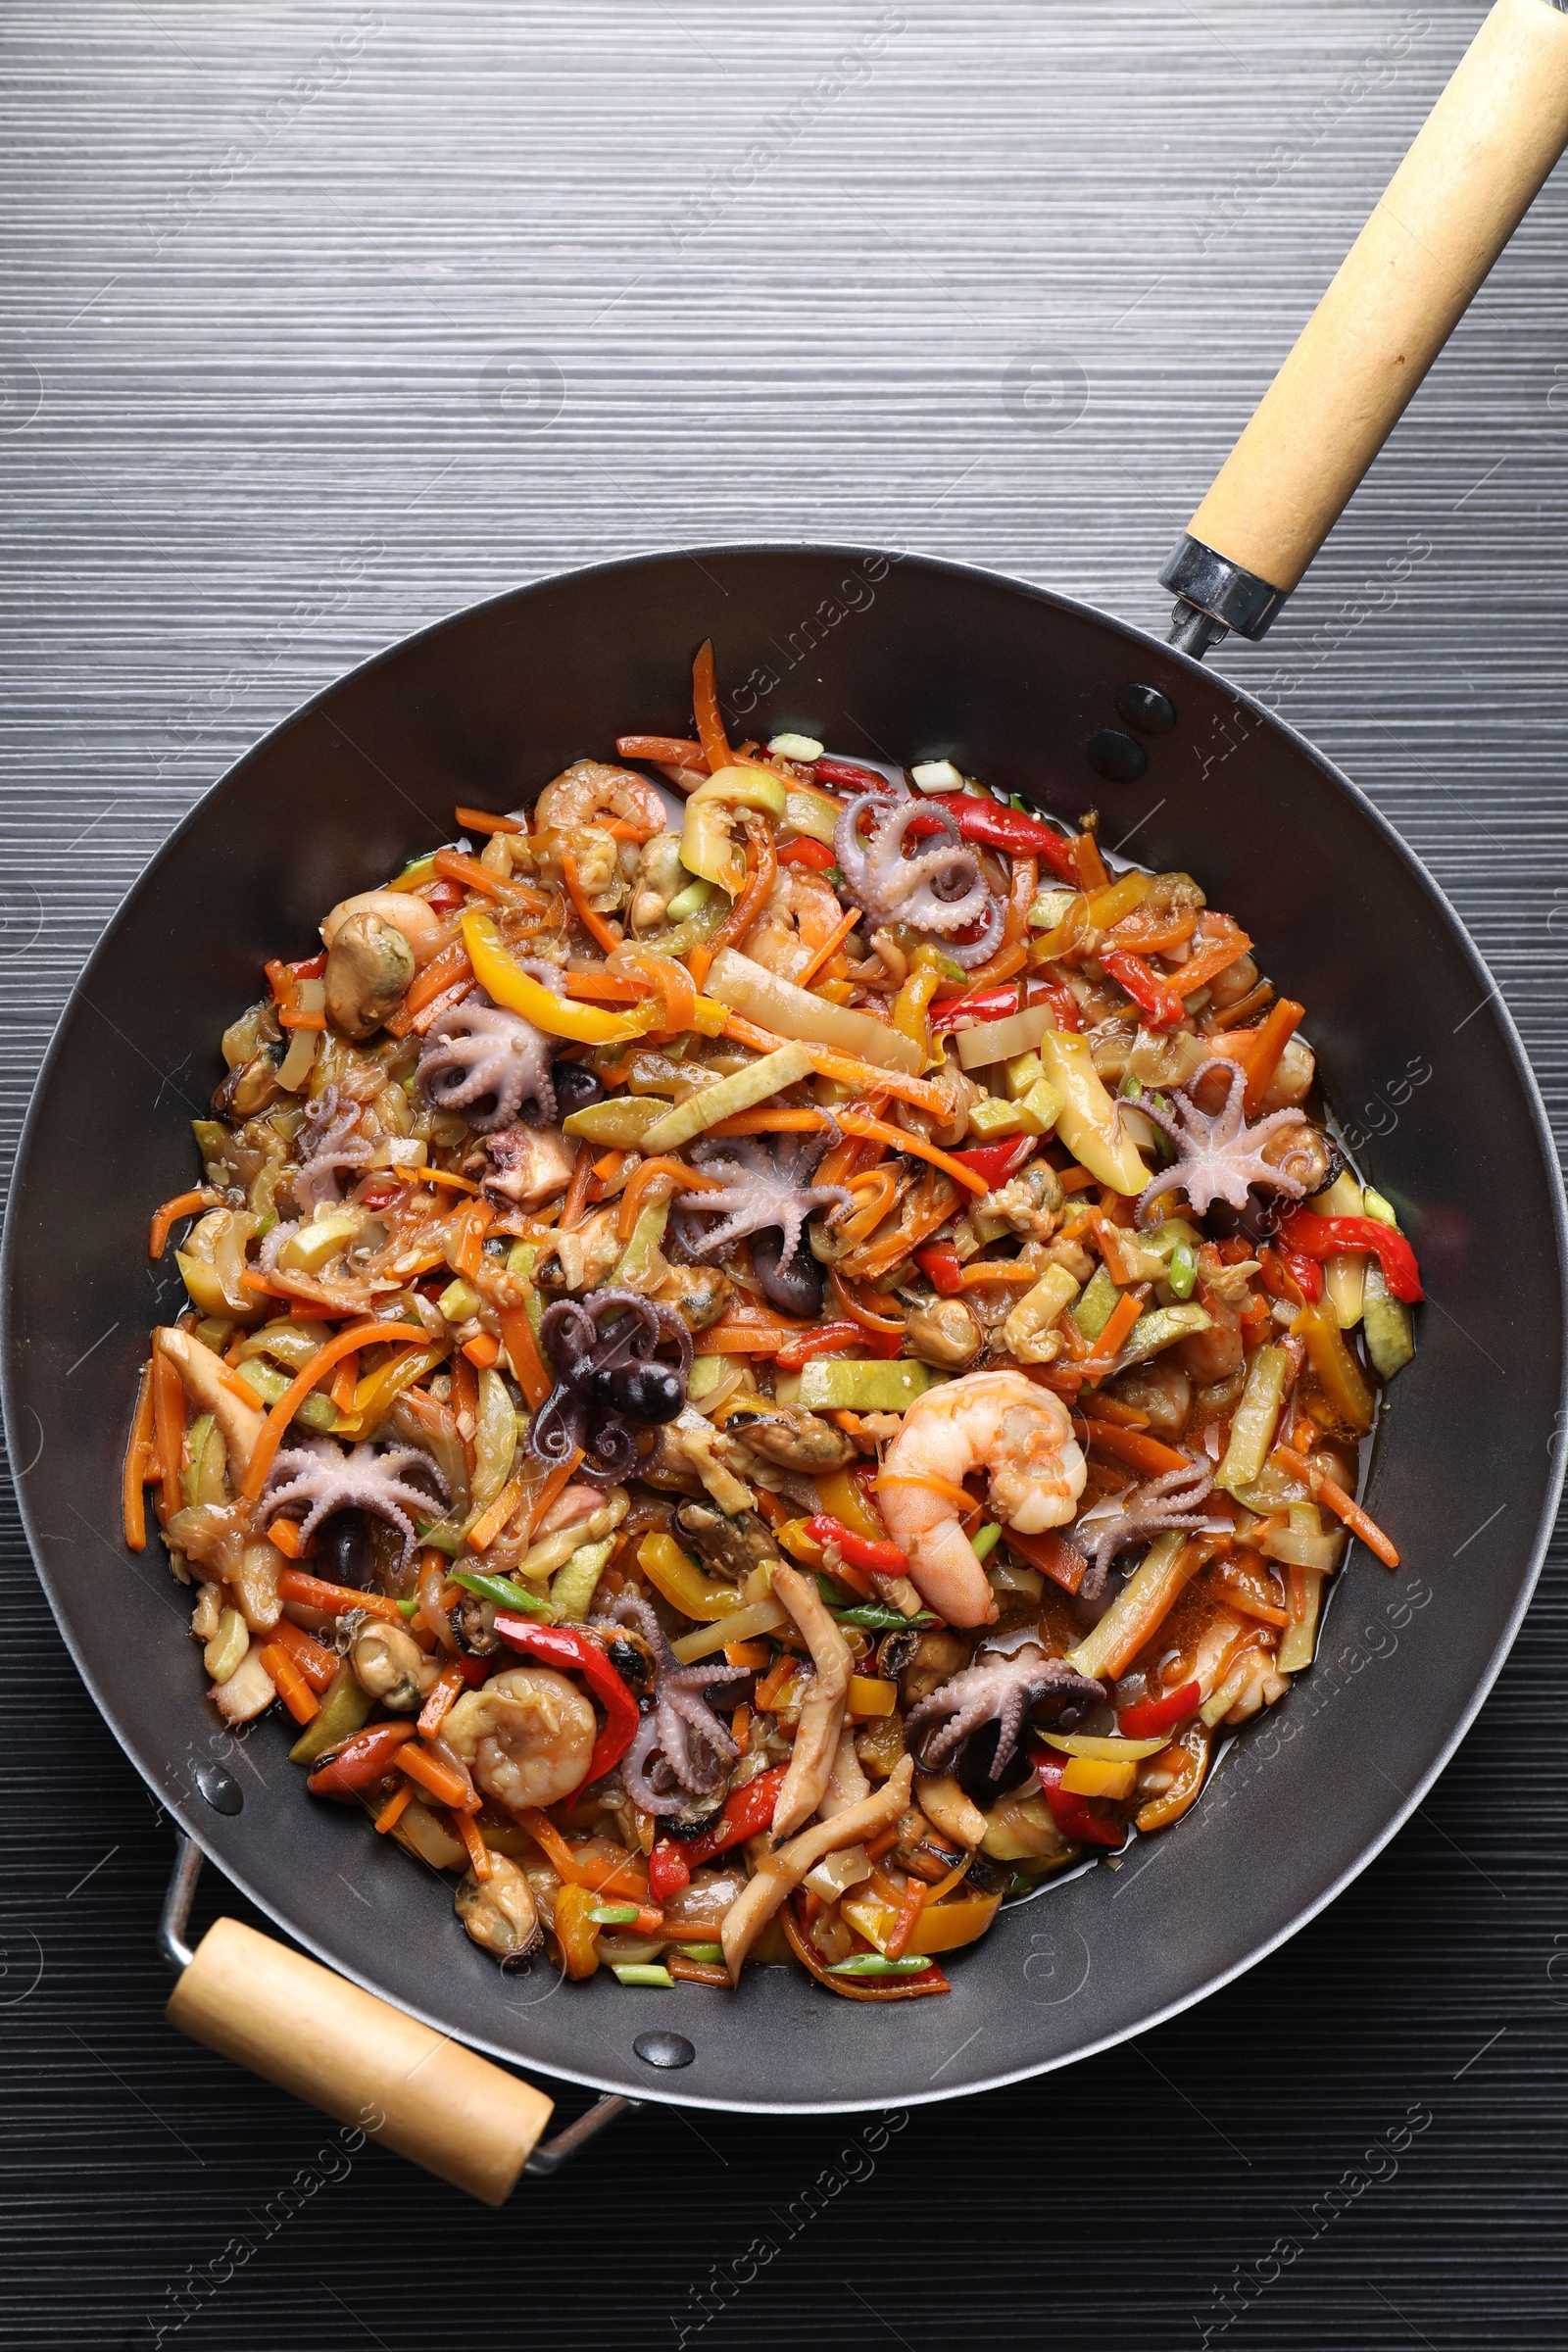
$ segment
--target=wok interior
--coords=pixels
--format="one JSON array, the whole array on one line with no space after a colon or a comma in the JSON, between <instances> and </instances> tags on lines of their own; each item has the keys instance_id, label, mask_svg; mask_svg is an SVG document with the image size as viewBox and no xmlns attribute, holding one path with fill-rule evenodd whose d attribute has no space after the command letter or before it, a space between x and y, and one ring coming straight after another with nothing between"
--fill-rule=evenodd
<instances>
[{"instance_id":1,"label":"wok interior","mask_svg":"<svg viewBox=\"0 0 1568 2352\"><path fill-rule=\"evenodd\" d=\"M115 1731L157 1790L248 1894L319 1956L430 2022L518 2063L586 2082L688 2102L831 2109L949 2094L1067 2061L1199 1995L1289 1933L1378 1846L1467 1722L1518 1621L1554 1507L1563 1329L1558 1182L1533 1083L1479 959L1409 856L1321 760L1216 678L1088 610L980 574L908 559L795 549L645 559L528 590L445 622L346 680L265 741L201 806L141 881L98 951L62 1026L24 1144L12 1215L10 1427L36 1553L61 1623ZM953 1969L950 1998L888 2008L831 2001L796 1970L749 1971L740 1992L629 1993L605 1976L559 1998L553 1970L508 1978L451 1935L450 1896L367 1841L334 1807L300 1807L281 1725L264 1724L244 1758L191 1695L185 1618L157 1546L132 1563L116 1535L122 1436L148 1327L173 1306L143 1272L149 1209L192 1181L190 1131L220 1070L213 1041L256 992L266 956L311 954L319 910L453 833L452 806L516 807L577 755L606 756L618 730L689 732L680 680L711 633L734 737L800 728L853 759L943 758L1072 819L1098 805L1109 848L1132 833L1141 863L1187 869L1252 933L1264 970L1303 1002L1331 1105L1375 1136L1360 1157L1416 1241L1431 1294L1416 1358L1392 1392L1367 1502L1404 1557L1392 1575L1357 1548L1338 1583L1315 1665L1270 1721L1241 1739L1193 1815L1174 1832L1011 1909ZM1179 713L1134 785L1102 782L1084 756L1126 683L1160 687ZM229 1762L245 1792L241 1815L220 1817L194 1791L192 1769L211 1755ZM649 2027L675 2028L697 2050L679 2075L654 2074L631 2047ZM1482 1212L1506 1189L1515 1279L1482 1244Z\"/></svg>"}]
</instances>

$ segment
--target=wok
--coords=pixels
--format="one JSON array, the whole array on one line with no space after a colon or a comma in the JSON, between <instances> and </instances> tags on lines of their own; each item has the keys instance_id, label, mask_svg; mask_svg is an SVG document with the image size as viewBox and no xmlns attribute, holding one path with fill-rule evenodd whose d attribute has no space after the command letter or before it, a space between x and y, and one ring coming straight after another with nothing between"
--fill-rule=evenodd
<instances>
[{"instance_id":1,"label":"wok","mask_svg":"<svg viewBox=\"0 0 1568 2352\"><path fill-rule=\"evenodd\" d=\"M30 1542L63 1634L110 1726L187 1838L165 1938L174 1958L201 1853L338 1977L220 1922L171 2003L187 2028L495 2202L507 2193L550 2105L474 2050L615 2095L735 2108L822 2112L949 2097L1055 2068L1164 2019L1262 1958L1330 1900L1401 1825L1469 1726L1519 1626L1554 1515L1564 1371L1563 1196L1539 1096L1496 988L1432 881L1352 784L1286 724L1193 658L1227 625L1260 635L1568 137L1568 23L1544 0L1502 0L1166 570L1182 597L1173 647L1068 599L957 565L862 548L732 547L652 556L558 577L442 621L353 673L270 734L205 797L137 884L90 961L49 1051L24 1139L8 1227L6 1421ZM1417 1243L1432 1298L1376 1444L1369 1503L1404 1555L1394 1575L1356 1548L1339 1582L1315 1667L1268 1721L1241 1738L1185 1824L1011 1910L953 1969L950 1996L889 2008L829 1998L799 1970L751 1970L737 1993L629 1994L607 1976L558 1990L552 1969L504 1976L455 1926L449 1893L342 1809L306 1803L276 1721L231 1740L198 1700L183 1597L155 1549L133 1557L118 1536L121 1450L148 1325L176 1311L178 1278L146 1272L148 1209L191 1180L186 1117L206 1110L220 1030L254 995L263 958L310 954L322 910L448 835L455 802L508 808L623 727L685 734L691 652L714 634L732 732L810 731L852 757L943 758L1070 819L1098 802L1105 839L1157 867L1186 867L1255 935L1264 968L1304 1002L1328 1095ZM1515 1280L1500 1282L1489 1215L1506 1195Z\"/></svg>"}]
</instances>

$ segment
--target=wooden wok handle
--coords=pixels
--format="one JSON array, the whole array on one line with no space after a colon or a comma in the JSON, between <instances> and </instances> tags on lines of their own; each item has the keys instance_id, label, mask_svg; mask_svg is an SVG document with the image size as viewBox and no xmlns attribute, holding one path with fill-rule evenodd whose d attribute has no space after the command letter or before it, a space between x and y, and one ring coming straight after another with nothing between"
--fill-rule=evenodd
<instances>
[{"instance_id":1,"label":"wooden wok handle","mask_svg":"<svg viewBox=\"0 0 1568 2352\"><path fill-rule=\"evenodd\" d=\"M1217 617L1256 637L1299 579L1568 142L1568 19L1551 0L1497 0L1380 202L1190 523L1188 541L1277 593L1253 622L1221 611ZM1160 577L1206 612L1216 612L1215 594L1190 594L1200 565L1183 567L1180 550Z\"/></svg>"},{"instance_id":2,"label":"wooden wok handle","mask_svg":"<svg viewBox=\"0 0 1568 2352\"><path fill-rule=\"evenodd\" d=\"M353 2126L491 2207L504 2204L553 2112L553 2102L539 2091L320 1966L230 1918L220 1917L197 1946L166 2008L177 2029L346 2125Z\"/></svg>"}]
</instances>

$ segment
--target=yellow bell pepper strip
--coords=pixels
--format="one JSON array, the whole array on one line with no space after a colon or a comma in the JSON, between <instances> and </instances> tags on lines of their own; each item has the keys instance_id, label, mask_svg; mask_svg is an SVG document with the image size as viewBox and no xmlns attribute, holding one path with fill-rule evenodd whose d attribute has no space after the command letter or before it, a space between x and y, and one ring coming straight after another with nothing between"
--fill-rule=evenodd
<instances>
[{"instance_id":1,"label":"yellow bell pepper strip","mask_svg":"<svg viewBox=\"0 0 1568 2352\"><path fill-rule=\"evenodd\" d=\"M894 1682L870 1677L853 1676L849 1679L846 1712L851 1721L865 1721L892 1715L897 1706L898 1687Z\"/></svg>"},{"instance_id":2,"label":"yellow bell pepper strip","mask_svg":"<svg viewBox=\"0 0 1568 2352\"><path fill-rule=\"evenodd\" d=\"M743 1605L739 1587L707 1578L668 1533L653 1533L643 1538L638 1549L638 1566L664 1598L686 1615L700 1622L710 1622L730 1615Z\"/></svg>"},{"instance_id":3,"label":"yellow bell pepper strip","mask_svg":"<svg viewBox=\"0 0 1568 2352\"><path fill-rule=\"evenodd\" d=\"M1169 1827L1191 1807L1201 1788L1207 1769L1210 1741L1210 1731L1200 1719L1190 1723L1162 1753L1174 1777L1170 1787L1145 1803L1134 1818L1140 1834L1149 1834Z\"/></svg>"},{"instance_id":4,"label":"yellow bell pepper strip","mask_svg":"<svg viewBox=\"0 0 1568 2352\"><path fill-rule=\"evenodd\" d=\"M1353 1433L1361 1434L1371 1427L1374 1410L1374 1396L1341 1330L1333 1303L1326 1298L1298 1312L1292 1325L1292 1332L1305 1341L1308 1359L1334 1411Z\"/></svg>"},{"instance_id":5,"label":"yellow bell pepper strip","mask_svg":"<svg viewBox=\"0 0 1568 2352\"><path fill-rule=\"evenodd\" d=\"M1093 1176L1125 1198L1142 1194L1151 1174L1122 1125L1119 1110L1095 1070L1088 1039L1058 1029L1045 1032L1036 1043L1046 1079L1062 1103L1056 1122L1057 1137Z\"/></svg>"},{"instance_id":6,"label":"yellow bell pepper strip","mask_svg":"<svg viewBox=\"0 0 1568 2352\"><path fill-rule=\"evenodd\" d=\"M1136 1784L1137 1768L1135 1761L1111 1762L1089 1758L1071 1757L1063 1769L1058 1786L1064 1794L1119 1800L1131 1794Z\"/></svg>"},{"instance_id":7,"label":"yellow bell pepper strip","mask_svg":"<svg viewBox=\"0 0 1568 2352\"><path fill-rule=\"evenodd\" d=\"M351 1403L334 1434L347 1438L360 1438L383 1420L398 1396L446 1359L451 1344L444 1342L395 1357L356 1385Z\"/></svg>"},{"instance_id":8,"label":"yellow bell pepper strip","mask_svg":"<svg viewBox=\"0 0 1568 2352\"><path fill-rule=\"evenodd\" d=\"M600 1964L597 1943L598 1926L591 1916L596 1903L593 1890L569 1884L562 1886L557 1893L553 1926L560 1948L564 1974L571 1981L583 1981L595 1974Z\"/></svg>"},{"instance_id":9,"label":"yellow bell pepper strip","mask_svg":"<svg viewBox=\"0 0 1568 2352\"><path fill-rule=\"evenodd\" d=\"M1038 1732L1035 1737L1054 1749L1076 1759L1113 1764L1136 1763L1158 1752L1169 1743L1169 1725L1159 1727L1155 1736L1114 1737ZM1170 1718L1173 1723L1180 1720L1180 1713ZM1192 1709L1197 1710L1197 1697L1192 1700Z\"/></svg>"},{"instance_id":10,"label":"yellow bell pepper strip","mask_svg":"<svg viewBox=\"0 0 1568 2352\"><path fill-rule=\"evenodd\" d=\"M520 968L502 944L493 916L469 911L463 916L463 933L476 980L496 1004L517 1012L547 1034L593 1045L617 1044L642 1036L657 1016L657 1004L650 1004L633 1016L615 1016L594 1005L559 997Z\"/></svg>"},{"instance_id":11,"label":"yellow bell pepper strip","mask_svg":"<svg viewBox=\"0 0 1568 2352\"><path fill-rule=\"evenodd\" d=\"M847 1468L817 1476L814 1482L823 1514L873 1544L889 1544L888 1531L879 1513L870 1503L861 1487Z\"/></svg>"},{"instance_id":12,"label":"yellow bell pepper strip","mask_svg":"<svg viewBox=\"0 0 1568 2352\"><path fill-rule=\"evenodd\" d=\"M1291 1369L1291 1360L1285 1349L1264 1344L1255 1350L1249 1367L1245 1388L1234 1417L1227 1450L1215 1474L1215 1485L1232 1494L1253 1483L1261 1472L1275 1437Z\"/></svg>"}]
</instances>

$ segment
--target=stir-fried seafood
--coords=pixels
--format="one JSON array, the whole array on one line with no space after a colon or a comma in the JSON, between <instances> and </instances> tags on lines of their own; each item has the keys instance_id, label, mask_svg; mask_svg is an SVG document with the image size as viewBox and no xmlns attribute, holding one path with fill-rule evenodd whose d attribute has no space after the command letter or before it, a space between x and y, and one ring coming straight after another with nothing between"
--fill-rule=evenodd
<instances>
[{"instance_id":1,"label":"stir-fried seafood","mask_svg":"<svg viewBox=\"0 0 1568 2352\"><path fill-rule=\"evenodd\" d=\"M1073 1858L1167 1828L1194 1804L1224 1733L1281 1701L1312 1660L1325 1594L1351 1533L1392 1567L1398 1555L1354 1498L1381 1388L1411 1356L1419 1271L1394 1211L1332 1141L1298 1004L1275 992L1246 933L1189 876L1107 862L1090 815L1075 833L948 770L896 776L820 754L808 738L729 744L706 647L693 673L697 740L631 735L546 784L529 814L458 810L464 836L326 914L319 953L267 965L268 993L223 1034L227 1075L196 1129L203 1182L157 1212L155 1259L182 1220L186 1310L154 1334L124 1465L124 1540L143 1547L149 1491L221 1718L239 1729L280 1707L314 1795L349 1805L456 1885L457 1917L497 1960L645 1985L735 1985L746 1964L799 1963L831 1992L885 2001L946 1991L943 1963Z\"/></svg>"}]
</instances>

